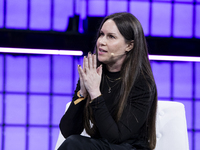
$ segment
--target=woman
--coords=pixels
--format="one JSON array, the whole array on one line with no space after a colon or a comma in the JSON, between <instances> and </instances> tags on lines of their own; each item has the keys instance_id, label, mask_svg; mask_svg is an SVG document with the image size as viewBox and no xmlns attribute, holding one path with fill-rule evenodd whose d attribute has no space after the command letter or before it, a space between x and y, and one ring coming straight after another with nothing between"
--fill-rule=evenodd
<instances>
[{"instance_id":1,"label":"woman","mask_svg":"<svg viewBox=\"0 0 200 150\"><path fill-rule=\"evenodd\" d=\"M60 129L63 135L66 139L59 148L59 150L136 150L153 150L156 144L155 125L157 102L157 91L148 56L146 43L142 27L139 21L131 13L115 13L105 18L100 26L97 38L95 54L89 53L87 57L84 57L83 68L79 65L78 70L80 78L71 104L69 108L62 118L60 124ZM84 137L80 135L84 128L91 137Z\"/></svg>"}]
</instances>

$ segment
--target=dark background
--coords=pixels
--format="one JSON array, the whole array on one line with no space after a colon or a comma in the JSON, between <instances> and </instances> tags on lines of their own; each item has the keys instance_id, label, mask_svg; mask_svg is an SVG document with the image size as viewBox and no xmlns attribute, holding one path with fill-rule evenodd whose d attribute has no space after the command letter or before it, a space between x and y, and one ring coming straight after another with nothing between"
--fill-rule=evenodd
<instances>
[{"instance_id":1,"label":"dark background","mask_svg":"<svg viewBox=\"0 0 200 150\"><path fill-rule=\"evenodd\" d=\"M0 32L0 47L7 47L30 48L54 49L79 50L82 50L85 54L89 51L93 51L94 45L95 45L96 35L94 32L89 32L81 34L77 32L65 32L43 31L35 31L19 30L15 30L1 29ZM181 38L151 37L147 36L149 37L146 37L148 45L149 50L149 54L162 55L170 55L191 56L200 56L200 39L190 38Z\"/></svg>"}]
</instances>

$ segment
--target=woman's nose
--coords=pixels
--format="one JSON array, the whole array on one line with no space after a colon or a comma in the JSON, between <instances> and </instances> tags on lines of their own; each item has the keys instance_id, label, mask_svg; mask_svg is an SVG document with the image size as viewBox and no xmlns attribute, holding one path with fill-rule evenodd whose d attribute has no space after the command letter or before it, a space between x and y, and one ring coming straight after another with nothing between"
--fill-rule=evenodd
<instances>
[{"instance_id":1,"label":"woman's nose","mask_svg":"<svg viewBox=\"0 0 200 150\"><path fill-rule=\"evenodd\" d=\"M104 45L106 45L106 41L105 37L99 37L99 44Z\"/></svg>"}]
</instances>

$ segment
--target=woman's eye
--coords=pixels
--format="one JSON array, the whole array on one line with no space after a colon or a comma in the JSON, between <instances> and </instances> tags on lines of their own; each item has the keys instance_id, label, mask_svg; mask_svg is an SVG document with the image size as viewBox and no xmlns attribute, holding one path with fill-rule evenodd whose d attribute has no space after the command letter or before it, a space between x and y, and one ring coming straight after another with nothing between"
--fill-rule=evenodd
<instances>
[{"instance_id":1,"label":"woman's eye","mask_svg":"<svg viewBox=\"0 0 200 150\"><path fill-rule=\"evenodd\" d=\"M102 36L105 34L101 32L99 35Z\"/></svg>"},{"instance_id":2,"label":"woman's eye","mask_svg":"<svg viewBox=\"0 0 200 150\"><path fill-rule=\"evenodd\" d=\"M116 38L112 35L109 35L110 38Z\"/></svg>"}]
</instances>

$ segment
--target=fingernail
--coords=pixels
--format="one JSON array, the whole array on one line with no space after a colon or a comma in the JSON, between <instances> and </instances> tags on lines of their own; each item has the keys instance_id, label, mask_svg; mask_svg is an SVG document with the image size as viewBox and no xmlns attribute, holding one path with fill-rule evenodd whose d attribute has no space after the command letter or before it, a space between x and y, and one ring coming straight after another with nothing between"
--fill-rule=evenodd
<instances>
[{"instance_id":1,"label":"fingernail","mask_svg":"<svg viewBox=\"0 0 200 150\"><path fill-rule=\"evenodd\" d=\"M78 67L81 67L81 65L78 65Z\"/></svg>"},{"instance_id":2,"label":"fingernail","mask_svg":"<svg viewBox=\"0 0 200 150\"><path fill-rule=\"evenodd\" d=\"M90 54L91 54L91 51L87 52Z\"/></svg>"}]
</instances>

